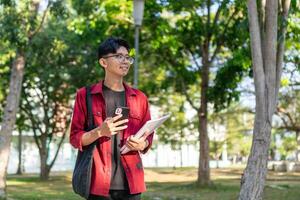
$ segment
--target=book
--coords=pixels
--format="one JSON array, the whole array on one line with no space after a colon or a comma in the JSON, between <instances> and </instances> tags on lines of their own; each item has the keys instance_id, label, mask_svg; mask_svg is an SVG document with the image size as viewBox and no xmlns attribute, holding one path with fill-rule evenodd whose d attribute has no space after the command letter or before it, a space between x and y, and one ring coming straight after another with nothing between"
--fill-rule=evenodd
<instances>
[{"instance_id":1,"label":"book","mask_svg":"<svg viewBox=\"0 0 300 200\"><path fill-rule=\"evenodd\" d=\"M163 122L165 122L170 116L170 114L168 114L156 119L152 119L146 122L142 127L134 136L135 138L139 139L144 136L144 135L147 130L150 134L151 133L155 130L160 126L161 126ZM130 151L125 144L120 150L121 154L124 154Z\"/></svg>"}]
</instances>

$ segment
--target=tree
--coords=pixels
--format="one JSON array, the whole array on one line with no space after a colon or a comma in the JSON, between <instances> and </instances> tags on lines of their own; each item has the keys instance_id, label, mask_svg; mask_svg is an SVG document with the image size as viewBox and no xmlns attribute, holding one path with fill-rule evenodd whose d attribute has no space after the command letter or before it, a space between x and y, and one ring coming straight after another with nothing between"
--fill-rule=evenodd
<instances>
[{"instance_id":1,"label":"tree","mask_svg":"<svg viewBox=\"0 0 300 200\"><path fill-rule=\"evenodd\" d=\"M164 96L161 96L158 101L160 106L160 111L171 114L171 118L164 123L161 128L157 130L157 135L159 136L159 140L164 143L171 144L172 149L181 149L182 144L196 143L197 139L194 133L197 129L197 121L195 118L195 114L191 113L185 99L185 96L179 93L175 92L170 87L169 91L164 94Z\"/></svg>"},{"instance_id":2,"label":"tree","mask_svg":"<svg viewBox=\"0 0 300 200\"><path fill-rule=\"evenodd\" d=\"M43 26L45 18L51 2L49 2L45 11L40 13L38 12L39 6L39 2L33 1L20 2L16 3L15 1L1 1L0 8L0 12L1 36L2 40L7 41L12 45L15 52L15 56L12 64L9 82L9 92L6 98L3 118L1 122L0 139L0 159L2 163L0 166L0 199L6 199L6 172L10 149L11 137L16 121L16 115L18 111L25 65L26 61L26 49L30 44L30 42Z\"/></svg>"},{"instance_id":3,"label":"tree","mask_svg":"<svg viewBox=\"0 0 300 200\"><path fill-rule=\"evenodd\" d=\"M210 120L217 124L217 125L221 125L225 127L225 133L222 139L214 145L218 145L215 147L219 147L219 152L223 148L221 145L226 143L228 155L232 157L233 163L236 163L238 157L247 157L250 151L250 145L251 147L250 139L251 137L250 132L253 125L252 120L253 122L253 114L249 112L248 108L242 106L237 103L234 104L221 111L213 113L210 117Z\"/></svg>"},{"instance_id":4,"label":"tree","mask_svg":"<svg viewBox=\"0 0 300 200\"><path fill-rule=\"evenodd\" d=\"M40 179L47 180L59 152L60 148L64 141L70 120L71 99L73 99L76 89L97 82L99 77L103 75L103 71L97 62L97 56L96 56L98 41L108 36L103 30L107 29L113 32L126 29L127 21L124 28L122 23L114 24L118 18L117 14L128 14L119 12L121 6L127 5L129 2L121 2L120 6L116 6L114 2L89 1L84 3L77 1L72 1L70 5L61 4L57 5L56 12L49 16L45 27L32 41L28 51L31 56L26 65L26 75L24 80L20 114L27 120L24 123L28 124L34 135L34 140L38 148L40 157ZM54 144L57 148L49 149ZM103 14L108 18L103 19ZM52 156L50 149L54 152ZM97 5L101 11L97 10Z\"/></svg>"},{"instance_id":5,"label":"tree","mask_svg":"<svg viewBox=\"0 0 300 200\"><path fill-rule=\"evenodd\" d=\"M40 180L48 180L50 171L54 164L59 152L60 148L63 143L68 131L68 125L70 121L71 106L69 100L70 96L69 94L63 95L66 88L64 88L65 84L64 84L59 88L54 88L54 92L47 93L45 90L51 88L51 86L40 86L43 84L34 84L36 85L24 89L23 95L24 97L22 100L24 101L21 106L22 112L26 113L25 115L29 121L30 127L34 134L34 140L37 145L39 151L40 157ZM56 144L56 150L52 149L54 153L51 157L50 150L50 144ZM63 100L57 100L57 98L64 98ZM33 88L37 92L35 93L33 92Z\"/></svg>"},{"instance_id":6,"label":"tree","mask_svg":"<svg viewBox=\"0 0 300 200\"><path fill-rule=\"evenodd\" d=\"M254 78L256 102L253 136L251 151L250 155L248 159L247 165L241 180L241 188L239 196L239 200L258 200L262 199L264 185L267 172L268 150L270 145L272 122L272 118L276 108L280 83L284 52L284 47L285 35L287 24L288 13L290 5L290 0L284 0L279 2L275 0L259 1L258 7L256 0L248 0L248 11L251 48L252 62ZM278 31L278 16L279 14L281 23Z\"/></svg>"},{"instance_id":7,"label":"tree","mask_svg":"<svg viewBox=\"0 0 300 200\"><path fill-rule=\"evenodd\" d=\"M33 133L34 140L38 148L40 157L40 180L47 180L49 177L49 173L55 162L62 144L67 134L69 124L71 116L71 100L74 88L71 83L77 77L79 82L79 75L70 79L70 74L74 74L77 69L74 65L74 58L72 54L68 54L71 50L72 46L68 46L69 39L75 36L66 29L66 25L62 18L60 22L56 22L55 16L50 16L46 27L32 40L31 47L27 49L31 56L26 65L27 70L23 85L20 114L25 119L22 124L26 124ZM50 149L51 145L55 146L55 149ZM52 156L51 152L54 152Z\"/></svg>"},{"instance_id":8,"label":"tree","mask_svg":"<svg viewBox=\"0 0 300 200\"><path fill-rule=\"evenodd\" d=\"M298 42L300 38L300 25L296 22L300 19L299 8L292 8L290 14L289 25L287 28L286 47L285 66L284 64L283 73L284 77L281 82L282 87L282 91L279 97L279 103L277 107L276 114L281 120L278 120L278 123L274 127L282 131L291 132L295 132L295 142L297 143L296 158L297 161L300 161L300 129L299 124L300 120L299 111L300 107L298 99L300 94L298 86L299 86L299 82L297 79L298 75L299 77L300 45Z\"/></svg>"},{"instance_id":9,"label":"tree","mask_svg":"<svg viewBox=\"0 0 300 200\"><path fill-rule=\"evenodd\" d=\"M293 155L297 149L297 143L293 135L294 134L281 134L284 136L280 139L282 139L282 143L279 147L278 150L281 156L281 160L287 160L288 156L292 156L291 155L294 157Z\"/></svg>"},{"instance_id":10,"label":"tree","mask_svg":"<svg viewBox=\"0 0 300 200\"><path fill-rule=\"evenodd\" d=\"M241 1L218 1L202 0L194 1L190 0L186 1L171 1L146 1L145 17L143 29L145 31L141 40L141 44L146 43L140 48L145 60L149 61L151 66L162 66L158 69L154 68L154 75L158 72L165 71L165 77L157 87L157 90L172 87L177 91L184 95L191 106L197 113L200 149L198 175L197 183L200 185L208 185L211 183L210 179L209 156L208 119L209 111L208 106L210 102L209 95L209 89L213 84L211 79L213 74L212 69L217 69L223 65L227 57L236 49L241 49L246 40L242 30L245 23L245 18L243 15L244 3ZM148 80L148 87L154 91L155 82ZM152 52L158 53L151 56ZM196 90L191 89L196 86ZM145 79L140 82L146 82Z\"/></svg>"},{"instance_id":11,"label":"tree","mask_svg":"<svg viewBox=\"0 0 300 200\"><path fill-rule=\"evenodd\" d=\"M300 128L299 124L300 120L299 112L300 108L299 101L298 101L300 93L298 89L293 91L292 89L287 91L285 95L281 95L279 98L279 104L276 111L276 115L281 119L281 123L276 125L276 128L287 131L288 132L295 132L294 141L297 145L296 156L296 160L299 161L300 159Z\"/></svg>"},{"instance_id":12,"label":"tree","mask_svg":"<svg viewBox=\"0 0 300 200\"><path fill-rule=\"evenodd\" d=\"M17 114L17 118L16 123L17 130L19 134L18 137L18 142L17 146L18 152L18 166L16 174L21 175L23 173L24 169L23 157L22 153L23 139L23 132L26 131L30 130L30 127L25 123L26 119L23 115Z\"/></svg>"}]
</instances>

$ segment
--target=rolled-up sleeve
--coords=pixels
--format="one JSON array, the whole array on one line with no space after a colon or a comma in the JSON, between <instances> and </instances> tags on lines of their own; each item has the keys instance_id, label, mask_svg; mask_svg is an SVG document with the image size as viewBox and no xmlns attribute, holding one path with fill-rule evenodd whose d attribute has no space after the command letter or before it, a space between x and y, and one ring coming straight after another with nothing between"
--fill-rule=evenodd
<instances>
[{"instance_id":1,"label":"rolled-up sleeve","mask_svg":"<svg viewBox=\"0 0 300 200\"><path fill-rule=\"evenodd\" d=\"M78 148L81 152L82 150L82 144L81 140L82 136L85 132L84 127L85 127L86 115L85 96L85 91L82 89L77 91L75 102L74 106L72 119L71 123L70 138L70 142L73 147Z\"/></svg>"}]
</instances>

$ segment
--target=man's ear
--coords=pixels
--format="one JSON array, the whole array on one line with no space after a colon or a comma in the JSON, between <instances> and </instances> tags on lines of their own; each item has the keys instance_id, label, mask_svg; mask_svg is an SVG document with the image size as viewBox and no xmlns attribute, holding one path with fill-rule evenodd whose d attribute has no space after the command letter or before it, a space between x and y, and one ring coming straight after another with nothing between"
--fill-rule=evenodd
<instances>
[{"instance_id":1,"label":"man's ear","mask_svg":"<svg viewBox=\"0 0 300 200\"><path fill-rule=\"evenodd\" d=\"M100 58L98 62L99 62L100 65L104 68L108 67L107 66L107 62L104 58Z\"/></svg>"}]
</instances>

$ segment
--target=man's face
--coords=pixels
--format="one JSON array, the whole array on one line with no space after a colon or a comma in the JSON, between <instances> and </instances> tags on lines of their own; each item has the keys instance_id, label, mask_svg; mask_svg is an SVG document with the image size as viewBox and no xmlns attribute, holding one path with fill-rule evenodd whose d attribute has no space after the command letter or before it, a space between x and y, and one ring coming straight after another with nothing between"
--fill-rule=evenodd
<instances>
[{"instance_id":1,"label":"man's face","mask_svg":"<svg viewBox=\"0 0 300 200\"><path fill-rule=\"evenodd\" d=\"M107 75L118 76L122 77L126 75L128 73L130 65L132 61L130 57L126 48L121 46L117 51L116 53L110 54L109 54L105 56L99 60L100 64L105 68L106 74Z\"/></svg>"}]
</instances>

